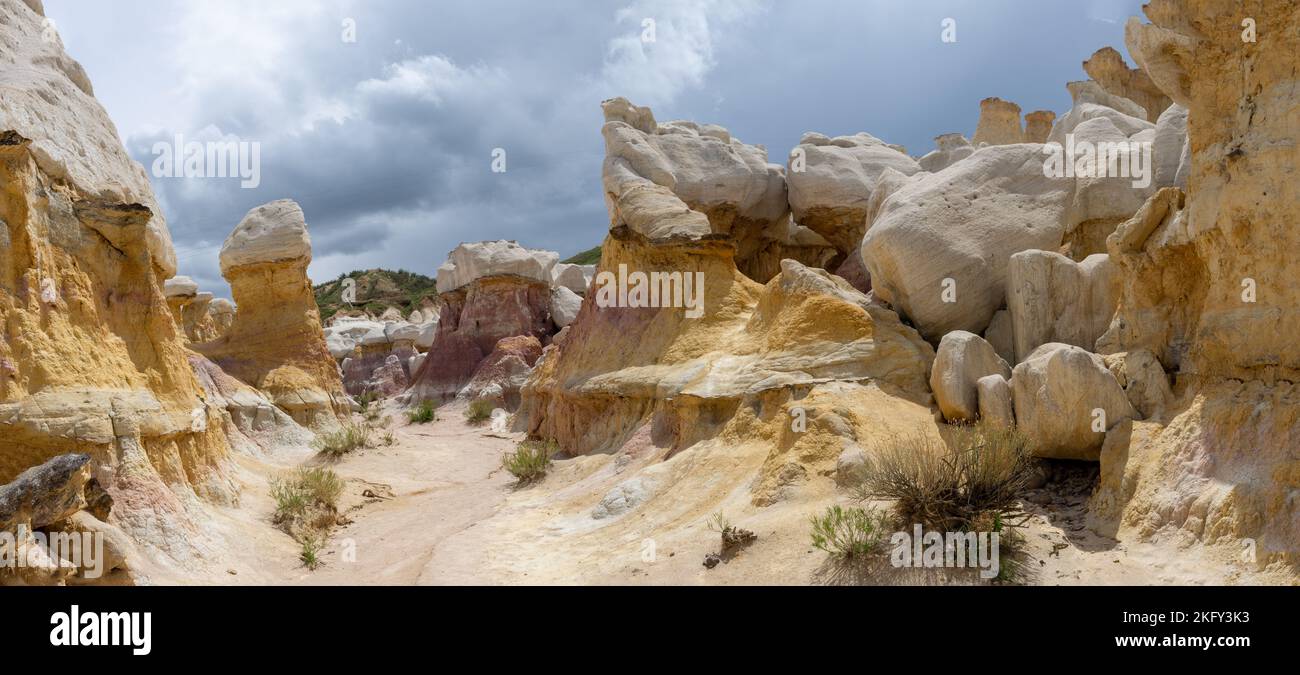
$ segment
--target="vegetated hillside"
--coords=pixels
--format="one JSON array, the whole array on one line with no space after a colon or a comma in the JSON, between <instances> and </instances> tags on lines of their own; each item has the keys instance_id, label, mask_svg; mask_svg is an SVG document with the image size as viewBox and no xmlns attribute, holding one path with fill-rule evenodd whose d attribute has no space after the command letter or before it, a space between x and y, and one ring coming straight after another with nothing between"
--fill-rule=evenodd
<instances>
[{"instance_id":1,"label":"vegetated hillside","mask_svg":"<svg viewBox=\"0 0 1300 675\"><path fill-rule=\"evenodd\" d=\"M436 282L433 278L404 270L373 269L364 271L355 271L339 276L336 280L319 285L314 288L316 300L323 320L327 320L342 310L349 309L361 310L377 317L389 308L397 308L404 316L424 305L426 301L437 297ZM343 292L346 286L344 279L355 279L356 296L351 305L343 300Z\"/></svg>"},{"instance_id":2,"label":"vegetated hillside","mask_svg":"<svg viewBox=\"0 0 1300 675\"><path fill-rule=\"evenodd\" d=\"M579 264L584 265L595 264L599 264L601 259L602 247L599 245L591 249L578 253L571 257L562 261L567 264Z\"/></svg>"}]
</instances>

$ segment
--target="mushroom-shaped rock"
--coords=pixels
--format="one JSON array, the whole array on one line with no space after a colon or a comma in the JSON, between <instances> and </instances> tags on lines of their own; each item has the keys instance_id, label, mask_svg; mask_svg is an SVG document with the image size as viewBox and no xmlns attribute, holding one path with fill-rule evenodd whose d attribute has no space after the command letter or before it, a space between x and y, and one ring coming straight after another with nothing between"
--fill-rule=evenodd
<instances>
[{"instance_id":1,"label":"mushroom-shaped rock","mask_svg":"<svg viewBox=\"0 0 1300 675\"><path fill-rule=\"evenodd\" d=\"M351 413L335 361L326 342L307 269L313 253L302 208L291 200L280 200L251 209L227 239L220 254L221 271L230 284L238 308L229 331L222 339L194 347L232 376L259 389L300 424L319 431L337 429L340 417Z\"/></svg>"},{"instance_id":2,"label":"mushroom-shaped rock","mask_svg":"<svg viewBox=\"0 0 1300 675\"><path fill-rule=\"evenodd\" d=\"M198 285L194 280L187 276L178 276L167 280L164 284L164 294L167 298L180 297L191 297L197 294L199 289Z\"/></svg>"},{"instance_id":3,"label":"mushroom-shaped rock","mask_svg":"<svg viewBox=\"0 0 1300 675\"><path fill-rule=\"evenodd\" d=\"M1046 142L1051 132L1056 115L1053 111L1045 110L1038 110L1025 114L1025 142L1034 143L1042 143Z\"/></svg>"},{"instance_id":4,"label":"mushroom-shaped rock","mask_svg":"<svg viewBox=\"0 0 1300 675\"><path fill-rule=\"evenodd\" d=\"M997 145L1023 143L1024 132L1021 126L1021 109L1018 104L995 97L991 97L980 101L980 114L976 130L971 143L977 147L982 144Z\"/></svg>"},{"instance_id":5,"label":"mushroom-shaped rock","mask_svg":"<svg viewBox=\"0 0 1300 675\"><path fill-rule=\"evenodd\" d=\"M226 240L220 252L219 260L223 276L241 267L268 263L310 261L312 253L305 217L299 205L291 200L278 200L255 208L249 211Z\"/></svg>"},{"instance_id":6,"label":"mushroom-shaped rock","mask_svg":"<svg viewBox=\"0 0 1300 675\"><path fill-rule=\"evenodd\" d=\"M480 278L495 276L516 276L552 284L552 271L560 256L555 252L527 249L512 241L491 241L464 243L449 253L448 259L437 271L437 289L440 294L459 289Z\"/></svg>"}]
</instances>

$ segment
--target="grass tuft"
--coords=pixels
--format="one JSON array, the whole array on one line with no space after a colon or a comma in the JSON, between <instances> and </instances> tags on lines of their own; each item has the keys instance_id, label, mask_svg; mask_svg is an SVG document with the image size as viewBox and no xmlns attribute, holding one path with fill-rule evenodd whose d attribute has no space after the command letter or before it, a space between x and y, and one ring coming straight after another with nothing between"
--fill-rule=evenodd
<instances>
[{"instance_id":1,"label":"grass tuft","mask_svg":"<svg viewBox=\"0 0 1300 675\"><path fill-rule=\"evenodd\" d=\"M411 424L427 424L436 420L436 407L433 402L428 400L422 400L417 406L408 412L408 419Z\"/></svg>"},{"instance_id":2,"label":"grass tuft","mask_svg":"<svg viewBox=\"0 0 1300 675\"><path fill-rule=\"evenodd\" d=\"M895 438L869 458L858 498L893 500L896 517L903 523L918 523L931 530L950 532L971 531L987 522L1010 525L1024 517L1018 506L1018 497L1032 476L1030 455L1026 438L1016 430L977 425L955 429L952 450L936 439L922 435Z\"/></svg>"},{"instance_id":3,"label":"grass tuft","mask_svg":"<svg viewBox=\"0 0 1300 675\"><path fill-rule=\"evenodd\" d=\"M502 464L505 469L518 480L521 485L534 482L544 477L551 464L552 458L558 451L558 446L554 440L548 441L528 440L519 444L515 450L503 456Z\"/></svg>"},{"instance_id":4,"label":"grass tuft","mask_svg":"<svg viewBox=\"0 0 1300 675\"><path fill-rule=\"evenodd\" d=\"M467 423L473 426L480 426L490 420L493 411L495 407L491 400L485 399L478 399L471 402L466 410L465 415Z\"/></svg>"},{"instance_id":5,"label":"grass tuft","mask_svg":"<svg viewBox=\"0 0 1300 675\"><path fill-rule=\"evenodd\" d=\"M811 516L811 536L813 546L843 560L861 558L880 551L882 542L890 528L890 520L887 514L873 507L851 507L846 509L838 505L830 506L821 516Z\"/></svg>"},{"instance_id":6,"label":"grass tuft","mask_svg":"<svg viewBox=\"0 0 1300 675\"><path fill-rule=\"evenodd\" d=\"M340 431L320 434L314 444L320 454L336 459L357 450L366 448L371 446L370 426L345 423Z\"/></svg>"}]
</instances>

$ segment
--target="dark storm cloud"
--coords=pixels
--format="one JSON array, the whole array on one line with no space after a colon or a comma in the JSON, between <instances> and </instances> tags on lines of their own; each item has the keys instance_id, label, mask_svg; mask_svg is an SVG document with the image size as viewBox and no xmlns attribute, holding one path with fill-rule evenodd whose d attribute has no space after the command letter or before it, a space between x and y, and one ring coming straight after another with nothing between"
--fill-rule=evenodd
<instances>
[{"instance_id":1,"label":"dark storm cloud","mask_svg":"<svg viewBox=\"0 0 1300 675\"><path fill-rule=\"evenodd\" d=\"M746 142L767 144L770 160L781 164L804 130L840 134L865 130L923 154L937 133L974 130L979 98L992 95L1065 112L1065 81L1084 77L1077 64L1099 46L1122 43L1122 15L1137 12L1137 0L1095 0L1080 7L1034 3L772 2L741 0L652 0L527 2L499 0L385 0L318 2L236 0L160 3L153 0L46 0L71 54L83 61L133 156L150 169L155 141L236 138L261 145L261 185L241 190L237 179L152 179L173 233L181 269L206 288L225 292L216 261L221 242L252 206L287 197L302 203L314 242L313 277L324 280L358 267L401 267L430 275L459 242L502 237L568 254L597 245L608 228L599 177L602 154L600 100L619 94L653 107L660 120L687 118L723 124ZM939 43L939 22L949 16L958 18L958 44ZM507 173L491 172L493 148L506 150ZM643 18L656 19L656 42L641 41ZM344 19L356 21L356 43L343 41Z\"/></svg>"}]
</instances>

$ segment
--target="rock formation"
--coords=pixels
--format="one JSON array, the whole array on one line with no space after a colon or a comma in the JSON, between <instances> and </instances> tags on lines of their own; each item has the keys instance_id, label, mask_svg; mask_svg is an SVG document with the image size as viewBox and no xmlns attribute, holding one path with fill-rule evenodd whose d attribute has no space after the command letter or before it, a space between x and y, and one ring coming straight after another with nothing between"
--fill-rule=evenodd
<instances>
[{"instance_id":1,"label":"rock formation","mask_svg":"<svg viewBox=\"0 0 1300 675\"><path fill-rule=\"evenodd\" d=\"M222 274L230 284L238 308L229 332L215 342L193 346L229 374L265 393L270 400L301 424L314 430L336 429L339 418L351 411L337 368L327 346L307 270L311 257L311 245L303 212L292 200L279 200L250 210L224 243L220 256Z\"/></svg>"},{"instance_id":2,"label":"rock formation","mask_svg":"<svg viewBox=\"0 0 1300 675\"><path fill-rule=\"evenodd\" d=\"M224 336L229 330L233 323L235 312L235 306L229 299L223 298L217 298L209 304L209 313L214 332L214 340Z\"/></svg>"},{"instance_id":3,"label":"rock formation","mask_svg":"<svg viewBox=\"0 0 1300 675\"><path fill-rule=\"evenodd\" d=\"M1147 120L1147 113L1146 109L1134 101L1106 90L1097 83L1091 80L1067 82L1067 89L1071 95L1073 105L1077 106L1083 103L1089 103L1103 106L1131 117L1150 122L1155 120Z\"/></svg>"},{"instance_id":4,"label":"rock formation","mask_svg":"<svg viewBox=\"0 0 1300 675\"><path fill-rule=\"evenodd\" d=\"M935 137L936 149L920 158L918 163L922 170L930 172L938 172L967 157L974 152L975 148L964 136L958 133L950 133Z\"/></svg>"},{"instance_id":5,"label":"rock formation","mask_svg":"<svg viewBox=\"0 0 1300 675\"><path fill-rule=\"evenodd\" d=\"M1120 53L1112 47L1104 47L1096 52L1081 65L1089 77L1110 93L1133 101L1145 111L1148 121L1155 122L1172 101L1159 89L1143 69L1129 68Z\"/></svg>"},{"instance_id":6,"label":"rock formation","mask_svg":"<svg viewBox=\"0 0 1300 675\"><path fill-rule=\"evenodd\" d=\"M1025 114L1025 122L1024 141L1031 143L1045 143L1053 127L1056 115L1053 111L1039 110Z\"/></svg>"},{"instance_id":7,"label":"rock formation","mask_svg":"<svg viewBox=\"0 0 1300 675\"><path fill-rule=\"evenodd\" d=\"M1078 347L1056 343L1049 343L1041 346L1015 367L1011 381L1015 418L1019 429L1026 435L1036 456L1061 459L1097 460L1107 431L1123 420L1132 419L1136 414L1119 383L1106 367L1102 358Z\"/></svg>"},{"instance_id":8,"label":"rock formation","mask_svg":"<svg viewBox=\"0 0 1300 675\"><path fill-rule=\"evenodd\" d=\"M0 217L0 324L8 327L0 337L0 484L12 481L24 471L71 452L89 456L89 472L120 506L105 518L162 559L184 561L196 553L193 518L196 496L222 502L234 500L235 491L225 469L229 449L225 439L212 424L203 392L186 359L183 341L163 294L164 281L175 275L175 258L165 224L142 167L128 159L115 127L94 97L83 69L64 53L59 40L47 40L39 3L0 0Z\"/></svg>"},{"instance_id":9,"label":"rock formation","mask_svg":"<svg viewBox=\"0 0 1300 675\"><path fill-rule=\"evenodd\" d=\"M652 166L633 172L623 154L639 120L626 109L607 107L607 188L612 226L604 245L596 282L575 322L547 348L523 389L519 418L532 436L554 440L568 453L622 452L643 437L670 455L690 449L695 457L708 456L719 443L750 449L760 478L752 487L755 504L781 500L816 471L833 472L844 444L868 415L890 414L929 425L927 378L934 351L890 311L874 304L842 279L792 260L782 260L779 274L762 286L743 274L736 264L737 247L689 200L649 178ZM602 273L621 274L620 269L661 280L670 272L702 284L699 301L640 306L620 301L618 294L601 295ZM715 150L707 143L678 148L677 164L697 167L703 162L684 151L710 156ZM791 416L806 420L807 432L791 432ZM756 445L756 438L771 438L777 445ZM674 294L655 293L661 300Z\"/></svg>"},{"instance_id":10,"label":"rock formation","mask_svg":"<svg viewBox=\"0 0 1300 675\"><path fill-rule=\"evenodd\" d=\"M521 390L542 353L542 344L535 336L517 336L501 339L492 351L478 366L468 382L457 396L463 400L490 400L498 407L511 410L519 409Z\"/></svg>"},{"instance_id":11,"label":"rock formation","mask_svg":"<svg viewBox=\"0 0 1300 675\"><path fill-rule=\"evenodd\" d=\"M198 286L190 277L178 276L166 281L164 285L164 294L175 321L188 342L207 342L219 338L222 333L210 311L210 306L214 299L213 293L198 292Z\"/></svg>"},{"instance_id":12,"label":"rock formation","mask_svg":"<svg viewBox=\"0 0 1300 675\"><path fill-rule=\"evenodd\" d=\"M107 523L114 499L91 476L91 458L84 454L67 454L55 457L41 465L25 471L9 484L0 486L0 532L9 536L0 545L9 563L0 567L0 585L62 585L79 578L93 583L116 570L127 568L127 556L134 551L134 546L120 529ZM65 559L62 555L82 551L87 540L79 536L83 531L98 534L101 557L92 560L90 556L68 556L73 560ZM51 545L51 534L64 532L78 536L75 548Z\"/></svg>"},{"instance_id":13,"label":"rock formation","mask_svg":"<svg viewBox=\"0 0 1300 675\"><path fill-rule=\"evenodd\" d=\"M1107 254L1094 254L1078 264L1063 255L1046 251L1023 251L1009 257L1006 295L1013 336L1015 360L1019 363L1040 345L1052 342L1065 343L1093 351L1097 341L1107 329L1115 310L1117 290L1110 258Z\"/></svg>"},{"instance_id":14,"label":"rock formation","mask_svg":"<svg viewBox=\"0 0 1300 675\"><path fill-rule=\"evenodd\" d=\"M581 265L562 263L556 263L552 270L552 284L557 287L563 287L580 296L585 296L596 271L596 265Z\"/></svg>"},{"instance_id":15,"label":"rock formation","mask_svg":"<svg viewBox=\"0 0 1300 675\"><path fill-rule=\"evenodd\" d=\"M944 336L937 350L929 381L936 401L945 418L951 422L974 422L979 417L980 401L976 384L985 376L996 375L1002 378L1011 378L1011 370L988 343L977 335L963 331L953 331Z\"/></svg>"},{"instance_id":16,"label":"rock formation","mask_svg":"<svg viewBox=\"0 0 1300 675\"><path fill-rule=\"evenodd\" d=\"M896 148L866 133L830 138L820 134L807 133L791 154L787 170L790 205L795 221L824 237L838 252L837 259L842 259L860 248L862 237L870 224L867 219L868 208L881 175L888 168L910 177L922 169L917 162Z\"/></svg>"},{"instance_id":17,"label":"rock formation","mask_svg":"<svg viewBox=\"0 0 1300 675\"><path fill-rule=\"evenodd\" d=\"M1016 104L993 96L980 101L980 114L976 130L971 140L972 144L978 147L982 144L995 145L1014 144L1024 142L1024 131L1021 125L1021 108Z\"/></svg>"},{"instance_id":18,"label":"rock formation","mask_svg":"<svg viewBox=\"0 0 1300 675\"><path fill-rule=\"evenodd\" d=\"M1004 376L999 374L993 374L980 378L976 383L980 420L995 428L1004 428L1013 426L1015 422L1011 385Z\"/></svg>"},{"instance_id":19,"label":"rock formation","mask_svg":"<svg viewBox=\"0 0 1300 675\"><path fill-rule=\"evenodd\" d=\"M1004 304L1007 261L1013 253L1030 249L1056 250L1061 243L1073 181L1043 176L1043 156L1038 145L1018 144L985 147L940 173L922 175L899 188L888 200L863 240L862 253L876 295L906 315L929 341L936 342L953 329L983 333L995 311Z\"/></svg>"},{"instance_id":20,"label":"rock formation","mask_svg":"<svg viewBox=\"0 0 1300 675\"><path fill-rule=\"evenodd\" d=\"M790 258L821 267L837 255L835 249L822 237L791 220L783 167L768 163L766 149L738 141L722 127L679 120L658 125L650 108L639 107L620 97L602 103L606 124L602 130L606 145L606 157L602 175L608 205L629 199L639 203L666 193L676 198L662 203L671 212L642 215L646 222L627 223L635 229L651 223L664 228L676 225L679 220L690 222L690 230L726 236L737 249L738 267L749 276L763 283L776 274L782 259Z\"/></svg>"},{"instance_id":21,"label":"rock formation","mask_svg":"<svg viewBox=\"0 0 1300 675\"><path fill-rule=\"evenodd\" d=\"M1300 558L1300 529L1290 495L1298 488L1295 439L1300 438L1300 412L1293 387L1300 373L1300 324L1294 280L1300 277L1300 263L1292 253L1300 243L1293 216L1300 192L1294 177L1300 164L1293 136L1300 120L1294 85L1295 54L1300 52L1300 7L1293 3L1264 3L1249 10L1260 29L1257 43L1243 42L1239 4L1216 0L1159 0L1145 6L1149 24L1133 18L1125 28L1128 51L1161 91L1187 110L1190 160L1187 195L1173 187L1160 190L1106 242L1120 273L1121 294L1116 318L1100 344L1109 353L1147 349L1174 378L1180 404L1158 421L1135 423L1115 436L1102 454L1102 483L1092 502L1097 527L1145 536L1168 527L1207 542L1253 537L1259 564Z\"/></svg>"},{"instance_id":22,"label":"rock formation","mask_svg":"<svg viewBox=\"0 0 1300 675\"><path fill-rule=\"evenodd\" d=\"M552 312L553 292L573 294L564 287L552 288L552 270L558 258L557 253L524 249L513 242L499 241L462 244L452 251L438 273L439 317L429 353L412 377L412 384L407 394L412 401L426 400L441 401L454 399L474 376L481 363L496 350L498 343L505 338L530 337L547 344L557 328ZM572 310L571 303L562 299L562 313Z\"/></svg>"},{"instance_id":23,"label":"rock formation","mask_svg":"<svg viewBox=\"0 0 1300 675\"><path fill-rule=\"evenodd\" d=\"M326 330L326 340L332 356L342 359L341 368L345 390L354 397L366 394L390 397L407 390L414 372L409 367L417 353L416 343L422 332L421 327L405 322L392 322L385 324L367 321L344 321Z\"/></svg>"}]
</instances>

